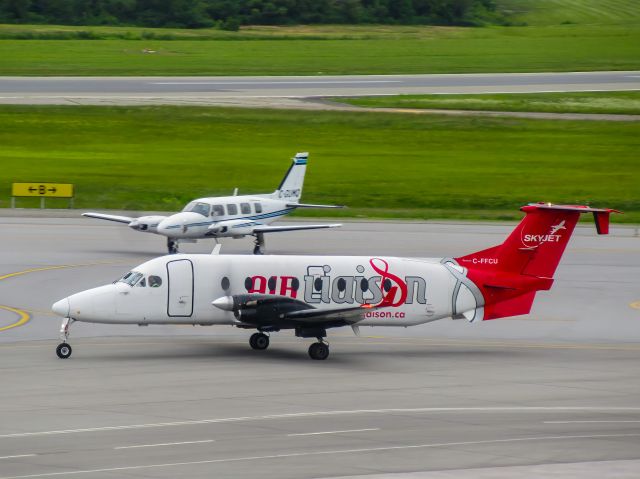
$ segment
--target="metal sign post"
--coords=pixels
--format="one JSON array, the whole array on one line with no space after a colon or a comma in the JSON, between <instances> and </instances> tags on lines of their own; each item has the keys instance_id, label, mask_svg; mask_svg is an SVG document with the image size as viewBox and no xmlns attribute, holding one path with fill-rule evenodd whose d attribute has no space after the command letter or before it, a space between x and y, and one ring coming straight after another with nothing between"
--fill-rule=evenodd
<instances>
[{"instance_id":1,"label":"metal sign post","mask_svg":"<svg viewBox=\"0 0 640 479\"><path fill-rule=\"evenodd\" d=\"M69 198L69 208L73 208L74 184L40 183L12 183L12 190L11 207L15 209L15 197L41 197L40 208L45 208L45 199L48 197Z\"/></svg>"}]
</instances>

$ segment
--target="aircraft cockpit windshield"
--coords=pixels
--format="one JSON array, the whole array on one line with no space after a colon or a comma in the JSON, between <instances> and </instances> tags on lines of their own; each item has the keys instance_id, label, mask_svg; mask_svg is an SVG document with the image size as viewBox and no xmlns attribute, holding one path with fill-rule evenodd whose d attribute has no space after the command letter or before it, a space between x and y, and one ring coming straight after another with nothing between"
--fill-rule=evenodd
<instances>
[{"instance_id":1,"label":"aircraft cockpit windshield","mask_svg":"<svg viewBox=\"0 0 640 479\"><path fill-rule=\"evenodd\" d=\"M183 210L183 212L194 212L202 215L206 217L209 216L210 206L209 204L198 202L190 202Z\"/></svg>"},{"instance_id":2,"label":"aircraft cockpit windshield","mask_svg":"<svg viewBox=\"0 0 640 479\"><path fill-rule=\"evenodd\" d=\"M117 282L122 282L132 286L136 285L141 279L144 279L144 275L142 273L134 271L131 271L127 273Z\"/></svg>"}]
</instances>

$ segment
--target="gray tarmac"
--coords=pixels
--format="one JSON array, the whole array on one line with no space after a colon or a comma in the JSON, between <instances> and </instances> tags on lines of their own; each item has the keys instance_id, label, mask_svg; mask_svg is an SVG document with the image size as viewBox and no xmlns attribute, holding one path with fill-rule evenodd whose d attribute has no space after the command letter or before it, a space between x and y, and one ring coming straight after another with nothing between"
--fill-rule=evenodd
<instances>
[{"instance_id":1,"label":"gray tarmac","mask_svg":"<svg viewBox=\"0 0 640 479\"><path fill-rule=\"evenodd\" d=\"M435 93L515 93L561 91L615 91L640 89L640 72L634 71L606 72L522 73L399 75L303 76L193 77L0 77L0 104L179 104L257 106L299 106L299 99L312 99L321 97ZM308 108L318 107L318 103L306 101Z\"/></svg>"},{"instance_id":2,"label":"gray tarmac","mask_svg":"<svg viewBox=\"0 0 640 479\"><path fill-rule=\"evenodd\" d=\"M286 333L274 334L268 351L252 351L247 343L249 333L226 327L147 327L74 324L71 331L72 358L62 361L54 356L60 319L48 312L51 303L71 293L115 280L130 268L164 252L164 238L132 231L121 225L72 217L29 217L25 215L0 217L3 238L0 258L0 477L158 478L173 477L226 477L307 478L368 476L373 478L424 479L486 477L639 477L640 469L640 239L634 227L614 227L610 236L597 237L592 226L580 226L569 245L551 291L540 293L530 316L474 324L450 320L407 329L366 328L358 338L348 330L331 331L332 356L324 363L307 359L307 342ZM364 254L422 256L455 256L500 243L513 224L355 221L338 230L276 234L266 239L270 254ZM250 239L224 241L223 253L249 253ZM186 252L209 253L214 243L207 241L181 248Z\"/></svg>"}]
</instances>

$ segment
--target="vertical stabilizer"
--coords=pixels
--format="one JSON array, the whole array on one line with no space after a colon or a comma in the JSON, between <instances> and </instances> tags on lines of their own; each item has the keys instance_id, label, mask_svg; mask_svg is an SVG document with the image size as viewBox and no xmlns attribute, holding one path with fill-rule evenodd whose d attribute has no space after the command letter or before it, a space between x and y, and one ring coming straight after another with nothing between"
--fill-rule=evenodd
<instances>
[{"instance_id":1,"label":"vertical stabilizer","mask_svg":"<svg viewBox=\"0 0 640 479\"><path fill-rule=\"evenodd\" d=\"M593 213L598 234L608 234L610 214L619 211L608 209L598 209L577 205L555 205L543 203L528 204L520 209L527 214L502 244L455 259L459 265L467 269L467 276L480 290L484 299L484 320L529 313L536 291L549 289L553 283L553 276L574 230L581 213Z\"/></svg>"},{"instance_id":2,"label":"vertical stabilizer","mask_svg":"<svg viewBox=\"0 0 640 479\"><path fill-rule=\"evenodd\" d=\"M304 152L301 153L297 153L293 159L292 163L278 188L274 193L274 197L296 203L299 202L302 192L308 157L308 153Z\"/></svg>"}]
</instances>

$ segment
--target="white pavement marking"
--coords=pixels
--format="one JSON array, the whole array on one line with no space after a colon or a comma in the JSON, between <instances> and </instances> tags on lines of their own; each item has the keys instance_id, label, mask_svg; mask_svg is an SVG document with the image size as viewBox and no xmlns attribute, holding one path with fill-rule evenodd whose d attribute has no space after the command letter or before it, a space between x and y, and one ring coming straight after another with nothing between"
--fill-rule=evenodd
<instances>
[{"instance_id":1,"label":"white pavement marking","mask_svg":"<svg viewBox=\"0 0 640 479\"><path fill-rule=\"evenodd\" d=\"M108 472L182 466L263 460L327 455L374 452L441 447L448 447L516 442L582 439L600 439L634 437L640 437L640 434L610 434L606 435L584 435L562 436L545 436L499 439L472 441L393 446L382 447L306 452L257 456L248 456L242 457L170 463L129 466L95 469L65 471L15 476L4 476L0 479L23 479L39 477L66 476L70 475Z\"/></svg>"},{"instance_id":2,"label":"white pavement marking","mask_svg":"<svg viewBox=\"0 0 640 479\"><path fill-rule=\"evenodd\" d=\"M207 440L189 441L168 443L148 444L140 445L122 446L112 448L116 450L125 449L141 448L158 447L164 446L183 445L190 444L211 443L216 441L212 439Z\"/></svg>"},{"instance_id":3,"label":"white pavement marking","mask_svg":"<svg viewBox=\"0 0 640 479\"><path fill-rule=\"evenodd\" d=\"M320 432L300 433L288 434L287 437L300 436L326 435L329 434L338 434L355 432L378 431L381 429L379 428L368 428L364 429L343 430L335 431L324 431Z\"/></svg>"},{"instance_id":4,"label":"white pavement marking","mask_svg":"<svg viewBox=\"0 0 640 479\"><path fill-rule=\"evenodd\" d=\"M265 85L276 85L299 84L373 84L396 83L404 83L400 80L337 80L333 81L317 80L312 80L310 81L273 81L269 82L255 81L227 81L187 82L149 82L149 84L158 85L254 85L258 86Z\"/></svg>"},{"instance_id":5,"label":"white pavement marking","mask_svg":"<svg viewBox=\"0 0 640 479\"><path fill-rule=\"evenodd\" d=\"M33 457L37 455L35 454L24 454L22 455L18 455L4 456L0 457L0 460L5 459L21 458L26 457Z\"/></svg>"},{"instance_id":6,"label":"white pavement marking","mask_svg":"<svg viewBox=\"0 0 640 479\"><path fill-rule=\"evenodd\" d=\"M544 424L566 424L595 423L640 423L640 420L576 420L574 421L544 421Z\"/></svg>"},{"instance_id":7,"label":"white pavement marking","mask_svg":"<svg viewBox=\"0 0 640 479\"><path fill-rule=\"evenodd\" d=\"M336 416L373 414L437 413L482 412L488 413L497 412L564 412L568 411L583 412L640 412L640 407L614 407L580 406L573 407L569 406L506 406L504 407L442 407L420 408L401 408L323 411L277 414L270 415L235 417L169 422L97 427L77 429L41 431L4 434L0 434L0 439L10 438L67 434L123 430L208 424L221 423L258 421L297 418Z\"/></svg>"}]
</instances>

